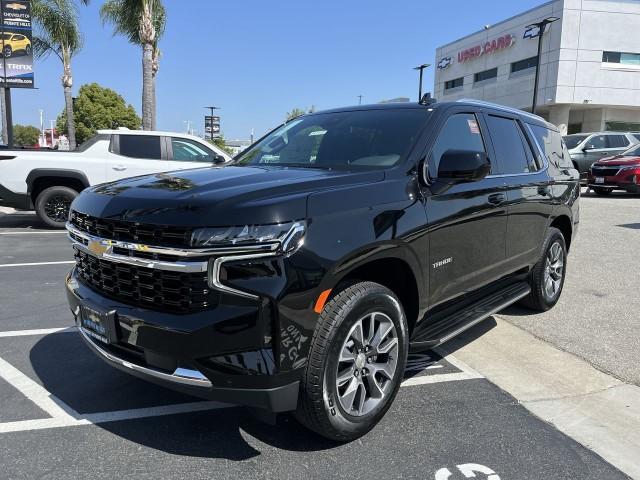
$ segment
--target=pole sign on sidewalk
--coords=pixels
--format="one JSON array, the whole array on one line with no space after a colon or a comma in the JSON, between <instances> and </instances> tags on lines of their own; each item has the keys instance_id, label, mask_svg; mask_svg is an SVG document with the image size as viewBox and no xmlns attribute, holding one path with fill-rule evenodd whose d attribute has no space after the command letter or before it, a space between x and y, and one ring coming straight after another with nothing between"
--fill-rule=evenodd
<instances>
[{"instance_id":1,"label":"pole sign on sidewalk","mask_svg":"<svg viewBox=\"0 0 640 480\"><path fill-rule=\"evenodd\" d=\"M213 137L214 136L218 136L220 133L220 116L205 116L205 132Z\"/></svg>"},{"instance_id":2,"label":"pole sign on sidewalk","mask_svg":"<svg viewBox=\"0 0 640 480\"><path fill-rule=\"evenodd\" d=\"M1 49L0 56L0 86L8 88L34 88L33 54L31 10L31 0L0 0L0 45Z\"/></svg>"}]
</instances>

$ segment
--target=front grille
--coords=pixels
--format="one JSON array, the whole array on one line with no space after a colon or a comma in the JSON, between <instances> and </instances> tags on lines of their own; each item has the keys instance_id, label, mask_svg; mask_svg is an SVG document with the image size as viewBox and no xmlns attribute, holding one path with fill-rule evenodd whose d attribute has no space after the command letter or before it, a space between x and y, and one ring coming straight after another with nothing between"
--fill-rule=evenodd
<instances>
[{"instance_id":1,"label":"front grille","mask_svg":"<svg viewBox=\"0 0 640 480\"><path fill-rule=\"evenodd\" d=\"M73 210L70 215L70 223L79 230L98 237L121 241L140 243L149 245L184 248L190 246L192 229L171 226L157 225L149 225L94 217Z\"/></svg>"},{"instance_id":2,"label":"front grille","mask_svg":"<svg viewBox=\"0 0 640 480\"><path fill-rule=\"evenodd\" d=\"M175 272L135 266L100 259L82 251L75 249L76 270L80 280L86 285L107 297L121 302L154 310L169 311L179 313L189 313L203 310L211 306L215 293L210 291L206 272L191 273Z\"/></svg>"},{"instance_id":3,"label":"front grille","mask_svg":"<svg viewBox=\"0 0 640 480\"><path fill-rule=\"evenodd\" d=\"M620 167L601 167L593 166L592 169L592 175L598 177L616 176L620 170Z\"/></svg>"}]
</instances>

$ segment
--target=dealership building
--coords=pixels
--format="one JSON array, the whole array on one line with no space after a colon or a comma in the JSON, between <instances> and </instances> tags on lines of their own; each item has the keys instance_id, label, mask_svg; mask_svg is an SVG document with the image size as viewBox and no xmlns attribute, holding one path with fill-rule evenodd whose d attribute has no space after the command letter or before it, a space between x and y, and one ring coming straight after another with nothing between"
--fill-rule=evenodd
<instances>
[{"instance_id":1,"label":"dealership building","mask_svg":"<svg viewBox=\"0 0 640 480\"><path fill-rule=\"evenodd\" d=\"M469 98L493 102L531 111L533 95L540 29L530 26L546 19L558 19L547 26L542 38L542 49L536 112L558 126L562 132L574 133L607 130L640 131L640 0L555 0L437 48L434 95L440 100L446 101Z\"/></svg>"}]
</instances>

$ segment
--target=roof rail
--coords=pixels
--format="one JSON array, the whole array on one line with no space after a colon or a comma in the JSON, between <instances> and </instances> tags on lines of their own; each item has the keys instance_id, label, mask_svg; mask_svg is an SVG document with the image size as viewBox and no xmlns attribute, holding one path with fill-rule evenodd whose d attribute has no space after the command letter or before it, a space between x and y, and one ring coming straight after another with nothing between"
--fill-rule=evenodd
<instances>
[{"instance_id":1,"label":"roof rail","mask_svg":"<svg viewBox=\"0 0 640 480\"><path fill-rule=\"evenodd\" d=\"M474 99L460 99L456 102L461 102L473 104L479 106L485 106L497 109L506 112L515 113L521 115L527 116L533 119L540 120L544 121L546 124L546 120L538 115L522 110L512 107L497 104L485 101Z\"/></svg>"}]
</instances>

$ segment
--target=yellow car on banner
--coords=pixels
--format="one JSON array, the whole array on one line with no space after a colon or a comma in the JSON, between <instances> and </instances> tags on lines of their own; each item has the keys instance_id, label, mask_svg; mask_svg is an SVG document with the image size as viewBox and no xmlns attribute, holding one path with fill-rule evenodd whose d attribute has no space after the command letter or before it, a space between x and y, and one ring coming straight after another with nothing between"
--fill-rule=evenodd
<instances>
[{"instance_id":1,"label":"yellow car on banner","mask_svg":"<svg viewBox=\"0 0 640 480\"><path fill-rule=\"evenodd\" d=\"M19 52L29 55L32 53L32 47L30 39L24 35L15 33L4 33L1 35L2 43L2 52L5 58L8 58Z\"/></svg>"}]
</instances>

